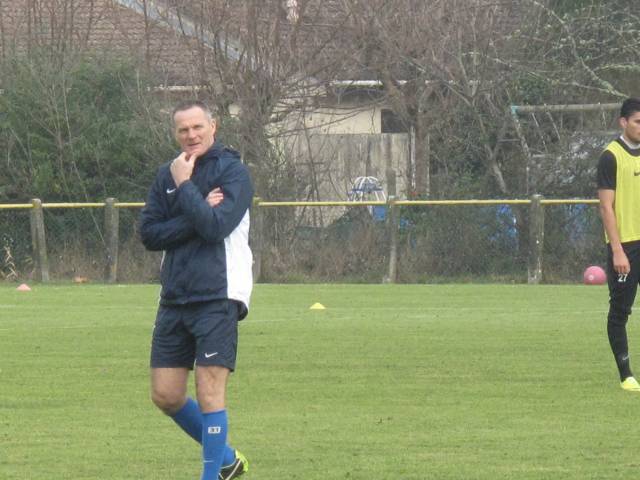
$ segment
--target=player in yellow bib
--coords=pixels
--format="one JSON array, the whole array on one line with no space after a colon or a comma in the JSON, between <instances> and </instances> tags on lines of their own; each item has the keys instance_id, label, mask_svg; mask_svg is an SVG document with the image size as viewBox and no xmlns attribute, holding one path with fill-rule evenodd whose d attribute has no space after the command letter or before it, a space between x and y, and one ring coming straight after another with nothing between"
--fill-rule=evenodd
<instances>
[{"instance_id":1,"label":"player in yellow bib","mask_svg":"<svg viewBox=\"0 0 640 480\"><path fill-rule=\"evenodd\" d=\"M607 262L607 274L610 298L607 328L609 341L619 373L622 389L640 393L640 385L633 375L630 365L626 326L635 298L640 278L640 99L630 98L622 103L619 122L622 129L620 137L611 142L600 156L597 172L598 195L600 202L600 212L605 231L608 251Z\"/></svg>"}]
</instances>

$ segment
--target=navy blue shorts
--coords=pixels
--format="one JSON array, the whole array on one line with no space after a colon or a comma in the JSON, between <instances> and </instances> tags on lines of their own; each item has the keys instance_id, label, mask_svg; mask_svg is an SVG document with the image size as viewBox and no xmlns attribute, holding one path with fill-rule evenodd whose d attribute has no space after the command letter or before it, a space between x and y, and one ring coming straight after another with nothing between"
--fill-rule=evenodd
<instances>
[{"instance_id":1,"label":"navy blue shorts","mask_svg":"<svg viewBox=\"0 0 640 480\"><path fill-rule=\"evenodd\" d=\"M152 338L150 366L154 368L184 368L193 369L194 364L204 366L223 366L232 371L235 369L238 335L238 326L239 306L234 300L217 300L186 305L160 305L158 310Z\"/></svg>"}]
</instances>

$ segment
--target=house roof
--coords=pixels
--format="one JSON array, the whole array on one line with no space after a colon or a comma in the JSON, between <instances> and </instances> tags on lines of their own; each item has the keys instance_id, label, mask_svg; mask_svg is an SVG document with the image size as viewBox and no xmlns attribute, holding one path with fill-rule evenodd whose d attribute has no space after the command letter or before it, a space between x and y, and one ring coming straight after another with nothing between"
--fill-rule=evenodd
<instances>
[{"instance_id":1,"label":"house roof","mask_svg":"<svg viewBox=\"0 0 640 480\"><path fill-rule=\"evenodd\" d=\"M280 58L297 56L296 61L305 75L323 82L338 82L358 88L365 81L369 87L380 80L375 63L375 46L366 43L367 31L360 32L359 40L355 19L360 13L343 0L261 0L257 2L218 0L92 0L73 2L73 8L63 8L68 2L55 2L60 7L55 10L44 6L47 2L35 3L29 0L14 0L10 2L0 2L0 55L6 55L13 50L23 52L42 44L78 50L108 51L132 56L156 75L156 83L164 85L201 85L207 83L207 66L211 65L214 54L222 52L231 59L239 59L245 47L236 39L251 39L247 28L253 28L257 37L268 38L270 43L263 41L260 48L266 49L273 43L283 50ZM403 60L390 67L395 78L408 80L417 76ZM518 1L492 0L493 4L516 4ZM350 46L351 56L344 55L347 42ZM225 35L219 35L220 25L225 26ZM395 17L390 18L388 25L394 25Z\"/></svg>"},{"instance_id":2,"label":"house roof","mask_svg":"<svg viewBox=\"0 0 640 480\"><path fill-rule=\"evenodd\" d=\"M155 74L156 83L190 85L201 83L200 72L196 66L196 40L180 33L172 26L151 15L146 15L133 5L138 1L97 0L74 2L73 8L64 8L64 1L57 4L61 8L53 9L43 3L36 6L28 0L14 0L10 2L0 2L0 54L3 58L14 52L22 54L42 46L47 46L66 51L90 51L131 56ZM147 6L152 6L154 2L146 1Z\"/></svg>"},{"instance_id":3,"label":"house roof","mask_svg":"<svg viewBox=\"0 0 640 480\"><path fill-rule=\"evenodd\" d=\"M323 79L353 78L348 72L347 63L340 40L345 34L345 23L349 13L342 7L344 2L336 0L262 0L258 1L206 0L155 0L158 4L169 10L182 20L194 24L197 36L202 38L205 33L231 44L231 48L226 48L238 58L242 54L259 56L257 63L275 59L282 63L289 63L289 67L296 65L306 78ZM371 79L366 73L361 79Z\"/></svg>"}]
</instances>

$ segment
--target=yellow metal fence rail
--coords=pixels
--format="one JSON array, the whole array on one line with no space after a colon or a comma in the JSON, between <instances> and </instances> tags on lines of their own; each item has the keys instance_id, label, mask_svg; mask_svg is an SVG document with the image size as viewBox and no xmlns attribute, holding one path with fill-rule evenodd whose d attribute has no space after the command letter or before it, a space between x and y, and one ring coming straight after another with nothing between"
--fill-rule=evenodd
<instances>
[{"instance_id":1,"label":"yellow metal fence rail","mask_svg":"<svg viewBox=\"0 0 640 480\"><path fill-rule=\"evenodd\" d=\"M397 200L388 202L382 201L360 201L356 202L348 201L264 201L256 198L253 205L259 207L299 207L308 206L313 207L352 206L385 206L391 203L398 206L431 206L442 205L446 206L463 205L528 205L532 204L532 199L494 199L484 200L476 199L454 200ZM42 203L41 207L45 209L90 208L102 208L106 207L106 202L88 202L84 203L78 202L55 202L53 203ZM539 202L543 205L572 204L599 204L598 199L546 199L542 198ZM33 203L21 203L19 204L0 204L0 210L9 210L30 209L34 208ZM144 202L114 202L114 208L144 208Z\"/></svg>"}]
</instances>

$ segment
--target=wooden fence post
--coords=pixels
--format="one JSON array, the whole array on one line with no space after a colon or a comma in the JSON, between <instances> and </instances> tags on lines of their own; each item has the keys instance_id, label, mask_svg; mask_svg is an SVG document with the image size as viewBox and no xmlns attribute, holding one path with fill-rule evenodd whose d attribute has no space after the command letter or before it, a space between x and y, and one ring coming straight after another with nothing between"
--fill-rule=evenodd
<instances>
[{"instance_id":1,"label":"wooden fence post","mask_svg":"<svg viewBox=\"0 0 640 480\"><path fill-rule=\"evenodd\" d=\"M389 237L389 260L388 273L382 282L387 283L396 283L397 279L397 255L398 233L398 215L395 196L389 196L387 200L387 206L388 210L387 225Z\"/></svg>"},{"instance_id":2,"label":"wooden fence post","mask_svg":"<svg viewBox=\"0 0 640 480\"><path fill-rule=\"evenodd\" d=\"M32 203L33 207L31 211L30 222L31 228L33 253L37 275L40 281L44 283L49 282L49 269L46 244L46 237L43 212L42 203L40 199L32 199Z\"/></svg>"},{"instance_id":3,"label":"wooden fence post","mask_svg":"<svg viewBox=\"0 0 640 480\"><path fill-rule=\"evenodd\" d=\"M33 266L35 271L39 270L38 247L37 230L36 226L36 222L35 205L30 211L30 228L32 248ZM34 200L31 201L32 205L33 205Z\"/></svg>"},{"instance_id":4,"label":"wooden fence post","mask_svg":"<svg viewBox=\"0 0 640 480\"><path fill-rule=\"evenodd\" d=\"M119 236L119 209L115 207L116 198L107 198L105 202L104 235L105 240L106 258L105 272L104 277L106 282L114 284L117 280L118 256Z\"/></svg>"},{"instance_id":5,"label":"wooden fence post","mask_svg":"<svg viewBox=\"0 0 640 480\"><path fill-rule=\"evenodd\" d=\"M251 213L252 218L250 232L250 240L253 257L253 278L256 283L260 280L262 269L263 233L264 235L263 220L263 214L259 206L260 198L256 197L253 201L253 207Z\"/></svg>"},{"instance_id":6,"label":"wooden fence post","mask_svg":"<svg viewBox=\"0 0 640 480\"><path fill-rule=\"evenodd\" d=\"M531 197L529 217L529 251L528 284L538 284L542 281L543 269L542 263L543 259L544 235L544 208L541 202L543 196L536 194Z\"/></svg>"}]
</instances>

